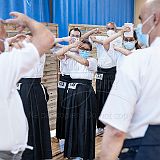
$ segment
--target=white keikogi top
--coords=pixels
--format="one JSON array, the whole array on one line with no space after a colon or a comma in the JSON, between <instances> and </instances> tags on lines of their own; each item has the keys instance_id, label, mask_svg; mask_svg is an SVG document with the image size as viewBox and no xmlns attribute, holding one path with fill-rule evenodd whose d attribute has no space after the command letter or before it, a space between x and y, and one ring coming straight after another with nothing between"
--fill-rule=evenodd
<instances>
[{"instance_id":1,"label":"white keikogi top","mask_svg":"<svg viewBox=\"0 0 160 160\"><path fill-rule=\"evenodd\" d=\"M126 56L120 52L115 50L114 51L113 45L114 44L110 45L110 47L107 53L108 55L112 60L112 61L116 66L117 71L121 65L122 64L124 59ZM136 51L134 50L136 49L132 50L132 52Z\"/></svg>"},{"instance_id":2,"label":"white keikogi top","mask_svg":"<svg viewBox=\"0 0 160 160\"><path fill-rule=\"evenodd\" d=\"M26 117L23 108L22 102L17 90L17 86L16 85L19 80L39 61L39 55L37 50L32 43L23 43L25 44L25 48L21 49L14 49L10 52L6 52L0 55L0 93L0 146L0 151L10 151L15 154L19 152L19 151L23 151L27 145L28 135L28 125Z\"/></svg>"},{"instance_id":3,"label":"white keikogi top","mask_svg":"<svg viewBox=\"0 0 160 160\"><path fill-rule=\"evenodd\" d=\"M159 72L160 64L160 37L158 37L151 45L149 48L134 51L131 55L126 57L117 72L116 78L108 98L105 104L101 114L99 118L103 123L108 124L122 131L127 133L127 138L134 138L143 137L147 129L149 124L153 125L156 124L160 124L160 97L159 99L160 93L160 70Z\"/></svg>"},{"instance_id":4,"label":"white keikogi top","mask_svg":"<svg viewBox=\"0 0 160 160\"><path fill-rule=\"evenodd\" d=\"M33 67L33 69L26 73L23 77L24 78L42 78L43 76L44 67L45 63L46 55L44 54L40 59L38 63Z\"/></svg>"},{"instance_id":5,"label":"white keikogi top","mask_svg":"<svg viewBox=\"0 0 160 160\"><path fill-rule=\"evenodd\" d=\"M83 79L92 80L94 77L94 75L97 70L97 60L94 58L90 58L92 57L86 59L89 61L89 66L87 66L83 65L76 61L70 58L69 60L68 58L68 68L69 66L68 70L70 71L70 77L73 79Z\"/></svg>"},{"instance_id":6,"label":"white keikogi top","mask_svg":"<svg viewBox=\"0 0 160 160\"><path fill-rule=\"evenodd\" d=\"M70 62L69 57L68 59L65 55L65 58L61 60L60 61L60 73L63 75L70 75L69 66L68 66Z\"/></svg>"},{"instance_id":7,"label":"white keikogi top","mask_svg":"<svg viewBox=\"0 0 160 160\"><path fill-rule=\"evenodd\" d=\"M41 55L39 62L35 65L34 66L32 69L33 70L31 70L24 75L23 78L42 78L43 76L44 67L45 65L46 56L45 53L42 57ZM4 41L5 50L6 52L9 51L9 45L7 39ZM25 40L24 39L23 43L28 43L26 42L25 41Z\"/></svg>"},{"instance_id":8,"label":"white keikogi top","mask_svg":"<svg viewBox=\"0 0 160 160\"><path fill-rule=\"evenodd\" d=\"M68 59L65 55L65 58L61 60L60 61L60 73L63 75L69 75L68 64ZM56 56L56 52L64 46L62 44L62 47L53 47L51 50L52 54Z\"/></svg>"},{"instance_id":9,"label":"white keikogi top","mask_svg":"<svg viewBox=\"0 0 160 160\"><path fill-rule=\"evenodd\" d=\"M99 67L107 69L107 68L111 68L116 66L114 62L113 62L111 58L107 53L107 52L103 46L104 45L100 44L94 43L90 40L95 47L96 47L97 51L98 65ZM111 42L111 44L114 44L120 46L122 45L122 39L123 38L119 37L118 38ZM106 36L96 36L96 39L102 41L103 41L107 38L109 37Z\"/></svg>"}]
</instances>

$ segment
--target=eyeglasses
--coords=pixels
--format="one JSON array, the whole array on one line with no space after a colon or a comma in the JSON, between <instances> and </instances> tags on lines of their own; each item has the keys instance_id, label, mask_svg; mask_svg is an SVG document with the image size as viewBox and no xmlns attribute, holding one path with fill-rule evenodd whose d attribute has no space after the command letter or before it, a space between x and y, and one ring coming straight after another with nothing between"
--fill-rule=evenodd
<instances>
[{"instance_id":1,"label":"eyeglasses","mask_svg":"<svg viewBox=\"0 0 160 160\"><path fill-rule=\"evenodd\" d=\"M81 47L78 49L86 51L90 51L90 49L88 48Z\"/></svg>"},{"instance_id":2,"label":"eyeglasses","mask_svg":"<svg viewBox=\"0 0 160 160\"><path fill-rule=\"evenodd\" d=\"M132 39L124 39L124 41L128 42L132 42L136 40Z\"/></svg>"},{"instance_id":3,"label":"eyeglasses","mask_svg":"<svg viewBox=\"0 0 160 160\"><path fill-rule=\"evenodd\" d=\"M75 35L71 34L70 37L73 37L80 38L80 35Z\"/></svg>"},{"instance_id":4,"label":"eyeglasses","mask_svg":"<svg viewBox=\"0 0 160 160\"><path fill-rule=\"evenodd\" d=\"M107 30L115 30L115 28L113 28L107 27Z\"/></svg>"}]
</instances>

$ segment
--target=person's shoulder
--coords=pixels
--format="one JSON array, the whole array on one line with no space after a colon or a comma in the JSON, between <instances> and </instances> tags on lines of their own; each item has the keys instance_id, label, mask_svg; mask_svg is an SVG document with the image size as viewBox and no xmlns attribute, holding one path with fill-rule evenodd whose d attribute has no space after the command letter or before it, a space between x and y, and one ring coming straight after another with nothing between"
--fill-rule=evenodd
<instances>
[{"instance_id":1,"label":"person's shoulder","mask_svg":"<svg viewBox=\"0 0 160 160\"><path fill-rule=\"evenodd\" d=\"M147 47L149 48L139 49L132 51L132 53L128 56L127 57L128 60L132 60L133 59L134 61L134 58L137 62L148 59L151 55L153 53L153 49L151 47Z\"/></svg>"},{"instance_id":2,"label":"person's shoulder","mask_svg":"<svg viewBox=\"0 0 160 160\"><path fill-rule=\"evenodd\" d=\"M86 59L88 60L88 61L95 64L96 66L97 64L97 59L93 58L94 57L90 57Z\"/></svg>"},{"instance_id":3,"label":"person's shoulder","mask_svg":"<svg viewBox=\"0 0 160 160\"><path fill-rule=\"evenodd\" d=\"M12 55L12 59L13 57L17 57L15 58L20 61L25 62L30 60L31 62L38 61L40 60L40 56L36 47L31 42L27 42L23 41L22 44L23 42L24 47L20 49L13 48L9 53Z\"/></svg>"},{"instance_id":4,"label":"person's shoulder","mask_svg":"<svg viewBox=\"0 0 160 160\"><path fill-rule=\"evenodd\" d=\"M134 77L135 75L138 76L141 71L142 73L144 69L145 71L146 66L150 60L150 58L152 54L152 50L151 48L147 48L145 49L139 49L134 51L128 56L124 56L123 61L120 67L119 68L120 71L130 76Z\"/></svg>"}]
</instances>

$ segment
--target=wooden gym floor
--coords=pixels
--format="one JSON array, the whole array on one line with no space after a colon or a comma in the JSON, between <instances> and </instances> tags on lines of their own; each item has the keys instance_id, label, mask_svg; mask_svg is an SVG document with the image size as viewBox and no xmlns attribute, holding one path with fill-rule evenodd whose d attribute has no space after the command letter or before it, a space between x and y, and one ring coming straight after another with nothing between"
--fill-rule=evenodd
<instances>
[{"instance_id":1,"label":"wooden gym floor","mask_svg":"<svg viewBox=\"0 0 160 160\"><path fill-rule=\"evenodd\" d=\"M60 153L59 149L59 145L57 144L59 144L56 138L55 140L53 137L52 142L52 150L53 156L52 160L65 160L63 157L63 153ZM94 160L98 160L99 158L101 145L102 135L98 135L96 138L96 159Z\"/></svg>"}]
</instances>

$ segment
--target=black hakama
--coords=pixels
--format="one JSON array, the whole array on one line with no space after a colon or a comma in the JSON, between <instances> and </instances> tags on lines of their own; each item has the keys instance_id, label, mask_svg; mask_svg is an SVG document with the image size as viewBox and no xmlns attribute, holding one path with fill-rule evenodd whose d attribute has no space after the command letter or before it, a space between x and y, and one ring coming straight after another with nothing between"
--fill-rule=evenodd
<instances>
[{"instance_id":1,"label":"black hakama","mask_svg":"<svg viewBox=\"0 0 160 160\"><path fill-rule=\"evenodd\" d=\"M28 121L29 129L28 141L28 145L33 147L33 150L26 149L23 154L22 159L23 160L37 160L48 159L52 159L51 140L50 134L49 119L47 105L47 95L46 88L45 90L43 86L42 88L41 79L39 78L23 78L25 79L21 79L17 85L19 86L18 90L22 100L25 113Z\"/></svg>"},{"instance_id":2,"label":"black hakama","mask_svg":"<svg viewBox=\"0 0 160 160\"><path fill-rule=\"evenodd\" d=\"M60 75L60 81L58 82L57 95L57 111L56 126L56 137L59 139L65 139L65 115L66 101L63 100L66 99L67 94L68 84L71 80L70 76L68 75L63 75L65 76Z\"/></svg>"},{"instance_id":3,"label":"black hakama","mask_svg":"<svg viewBox=\"0 0 160 160\"><path fill-rule=\"evenodd\" d=\"M74 83L70 83L68 87L67 103L66 110L65 141L64 157L70 158L73 157L80 157L84 159L85 160L87 159L92 160L95 158L95 140L96 120L96 98L95 93L93 89L92 84L90 80L85 80L75 79L71 81Z\"/></svg>"},{"instance_id":4,"label":"black hakama","mask_svg":"<svg viewBox=\"0 0 160 160\"><path fill-rule=\"evenodd\" d=\"M116 67L111 68L107 69L103 69L98 67L97 71L96 80L96 90L97 106L98 113L97 116L97 128L103 128L106 126L103 123L98 120L99 117L101 113L103 107L105 103L110 91L112 87L112 85L115 79L116 69Z\"/></svg>"}]
</instances>

